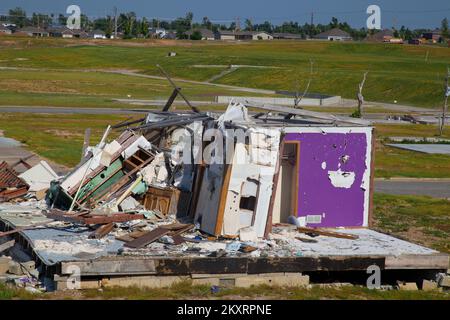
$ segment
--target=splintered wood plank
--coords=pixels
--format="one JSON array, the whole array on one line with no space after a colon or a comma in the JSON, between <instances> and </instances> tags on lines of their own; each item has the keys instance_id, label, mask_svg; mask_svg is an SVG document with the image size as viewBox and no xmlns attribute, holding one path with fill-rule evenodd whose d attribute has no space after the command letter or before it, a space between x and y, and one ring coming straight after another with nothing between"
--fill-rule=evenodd
<instances>
[{"instance_id":1,"label":"splintered wood plank","mask_svg":"<svg viewBox=\"0 0 450 320\"><path fill-rule=\"evenodd\" d=\"M112 231L114 227L114 223L112 222L109 223L104 225L103 225L98 228L92 233L89 236L89 238L94 239L100 239L104 237Z\"/></svg>"},{"instance_id":2,"label":"splintered wood plank","mask_svg":"<svg viewBox=\"0 0 450 320\"><path fill-rule=\"evenodd\" d=\"M219 207L217 214L216 224L215 229L214 236L218 236L222 233L222 229L224 220L225 208L226 204L226 200L228 192L229 185L231 177L232 166L230 165L226 165L226 172L222 187L220 198Z\"/></svg>"},{"instance_id":3,"label":"splintered wood plank","mask_svg":"<svg viewBox=\"0 0 450 320\"><path fill-rule=\"evenodd\" d=\"M138 238L126 243L125 246L128 247L138 249L144 247L149 244L157 240L171 232L171 230L162 228L157 228Z\"/></svg>"},{"instance_id":4,"label":"splintered wood plank","mask_svg":"<svg viewBox=\"0 0 450 320\"><path fill-rule=\"evenodd\" d=\"M311 228L307 227L297 227L297 231L301 233L309 233L326 236L338 238L341 238L355 240L359 238L357 235L350 234L338 232L328 231L320 229Z\"/></svg>"}]
</instances>

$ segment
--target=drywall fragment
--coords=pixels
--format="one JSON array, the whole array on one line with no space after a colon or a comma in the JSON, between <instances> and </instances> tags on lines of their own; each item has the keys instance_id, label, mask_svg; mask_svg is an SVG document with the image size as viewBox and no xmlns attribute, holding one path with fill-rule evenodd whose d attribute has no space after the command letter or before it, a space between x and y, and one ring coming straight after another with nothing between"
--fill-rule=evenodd
<instances>
[{"instance_id":1,"label":"drywall fragment","mask_svg":"<svg viewBox=\"0 0 450 320\"><path fill-rule=\"evenodd\" d=\"M54 180L60 178L49 165L46 161L40 161L39 163L28 170L18 176L22 179L30 186L29 191L32 192L36 192L43 189L48 189L50 186L50 182Z\"/></svg>"},{"instance_id":2,"label":"drywall fragment","mask_svg":"<svg viewBox=\"0 0 450 320\"><path fill-rule=\"evenodd\" d=\"M240 240L245 242L247 241L252 242L256 242L258 239L256 232L253 227L247 227L239 230L239 234Z\"/></svg>"},{"instance_id":3,"label":"drywall fragment","mask_svg":"<svg viewBox=\"0 0 450 320\"><path fill-rule=\"evenodd\" d=\"M340 169L336 170L338 171L328 171L328 175L331 182L334 187L339 188L343 188L350 189L353 184L355 180L355 173L353 172L347 172L343 171Z\"/></svg>"},{"instance_id":4,"label":"drywall fragment","mask_svg":"<svg viewBox=\"0 0 450 320\"><path fill-rule=\"evenodd\" d=\"M125 198L120 205L122 211L134 210L135 209L139 206L139 202L134 199L134 198L130 196L126 198Z\"/></svg>"},{"instance_id":5,"label":"drywall fragment","mask_svg":"<svg viewBox=\"0 0 450 320\"><path fill-rule=\"evenodd\" d=\"M100 164L107 167L111 164L112 159L113 155L121 149L121 145L115 140L110 143L106 145L102 152L100 160Z\"/></svg>"},{"instance_id":6,"label":"drywall fragment","mask_svg":"<svg viewBox=\"0 0 450 320\"><path fill-rule=\"evenodd\" d=\"M122 155L124 159L127 159L134 154L141 148L147 150L149 150L151 147L151 143L146 139L142 136L141 135L138 139L122 152Z\"/></svg>"}]
</instances>

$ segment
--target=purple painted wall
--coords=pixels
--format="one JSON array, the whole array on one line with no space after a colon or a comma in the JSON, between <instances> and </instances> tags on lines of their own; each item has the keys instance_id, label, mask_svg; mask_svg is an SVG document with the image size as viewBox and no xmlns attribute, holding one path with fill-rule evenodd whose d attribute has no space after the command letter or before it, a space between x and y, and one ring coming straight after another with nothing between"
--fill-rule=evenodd
<instances>
[{"instance_id":1,"label":"purple painted wall","mask_svg":"<svg viewBox=\"0 0 450 320\"><path fill-rule=\"evenodd\" d=\"M367 154L367 142L365 133L287 133L284 141L300 141L300 156L298 194L298 216L317 215L325 214L322 218L321 223L309 224L307 226L328 227L343 227L362 226L364 219L364 191L361 187L364 172L367 168L365 162ZM343 172L355 172L354 183L348 188L340 188L333 186L328 175L328 171L336 171L340 168ZM342 156L349 156L347 161L342 160ZM322 162L326 162L326 169L322 168Z\"/></svg>"}]
</instances>

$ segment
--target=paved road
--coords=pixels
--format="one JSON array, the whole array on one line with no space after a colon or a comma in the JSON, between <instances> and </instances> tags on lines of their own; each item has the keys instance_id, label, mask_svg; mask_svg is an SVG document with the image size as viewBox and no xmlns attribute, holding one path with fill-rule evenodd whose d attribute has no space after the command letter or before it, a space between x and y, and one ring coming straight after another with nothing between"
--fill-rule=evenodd
<instances>
[{"instance_id":1,"label":"paved road","mask_svg":"<svg viewBox=\"0 0 450 320\"><path fill-rule=\"evenodd\" d=\"M384 193L398 195L423 195L430 196L438 198L446 198L450 199L450 179L403 179L381 180L375 179L375 192L379 192Z\"/></svg>"}]
</instances>

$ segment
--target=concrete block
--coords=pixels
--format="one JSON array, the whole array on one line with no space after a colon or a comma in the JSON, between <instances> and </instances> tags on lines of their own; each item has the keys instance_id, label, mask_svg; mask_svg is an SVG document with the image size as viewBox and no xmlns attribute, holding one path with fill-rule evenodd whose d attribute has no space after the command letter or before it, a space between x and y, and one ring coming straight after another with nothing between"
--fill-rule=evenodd
<instances>
[{"instance_id":1,"label":"concrete block","mask_svg":"<svg viewBox=\"0 0 450 320\"><path fill-rule=\"evenodd\" d=\"M436 282L427 280L423 280L422 285L422 290L425 291L432 291L437 289L438 287Z\"/></svg>"},{"instance_id":2,"label":"concrete block","mask_svg":"<svg viewBox=\"0 0 450 320\"><path fill-rule=\"evenodd\" d=\"M9 269L9 264L11 260L11 258L7 257L0 257L0 274L5 274Z\"/></svg>"},{"instance_id":3,"label":"concrete block","mask_svg":"<svg viewBox=\"0 0 450 320\"><path fill-rule=\"evenodd\" d=\"M450 275L444 275L440 277L439 276L439 280L438 283L440 287L446 287L446 288L450 287Z\"/></svg>"},{"instance_id":4,"label":"concrete block","mask_svg":"<svg viewBox=\"0 0 450 320\"><path fill-rule=\"evenodd\" d=\"M105 279L101 279L101 286L105 287L118 286L126 287L133 286L153 288L162 288L169 287L177 283L191 279L186 276L132 276L130 277L117 277Z\"/></svg>"},{"instance_id":5,"label":"concrete block","mask_svg":"<svg viewBox=\"0 0 450 320\"><path fill-rule=\"evenodd\" d=\"M9 263L8 273L21 276L22 275L24 275L24 273L22 269L22 266L18 263L12 260Z\"/></svg>"},{"instance_id":6,"label":"concrete block","mask_svg":"<svg viewBox=\"0 0 450 320\"><path fill-rule=\"evenodd\" d=\"M294 287L307 286L309 283L309 276L303 275L299 273L287 273L283 274L271 274L251 275L244 277L240 277L235 279L235 287L248 287L262 285L276 286L289 287Z\"/></svg>"},{"instance_id":7,"label":"concrete block","mask_svg":"<svg viewBox=\"0 0 450 320\"><path fill-rule=\"evenodd\" d=\"M192 284L194 285L198 285L219 286L221 285L221 279L219 278L197 278L192 280Z\"/></svg>"},{"instance_id":8,"label":"concrete block","mask_svg":"<svg viewBox=\"0 0 450 320\"><path fill-rule=\"evenodd\" d=\"M397 284L399 288L399 290L408 291L414 291L418 290L417 284L414 282L397 282Z\"/></svg>"},{"instance_id":9,"label":"concrete block","mask_svg":"<svg viewBox=\"0 0 450 320\"><path fill-rule=\"evenodd\" d=\"M31 273L32 272L35 270L36 264L35 266L35 261L30 260L30 261L25 262L21 263L22 267L27 271Z\"/></svg>"}]
</instances>

